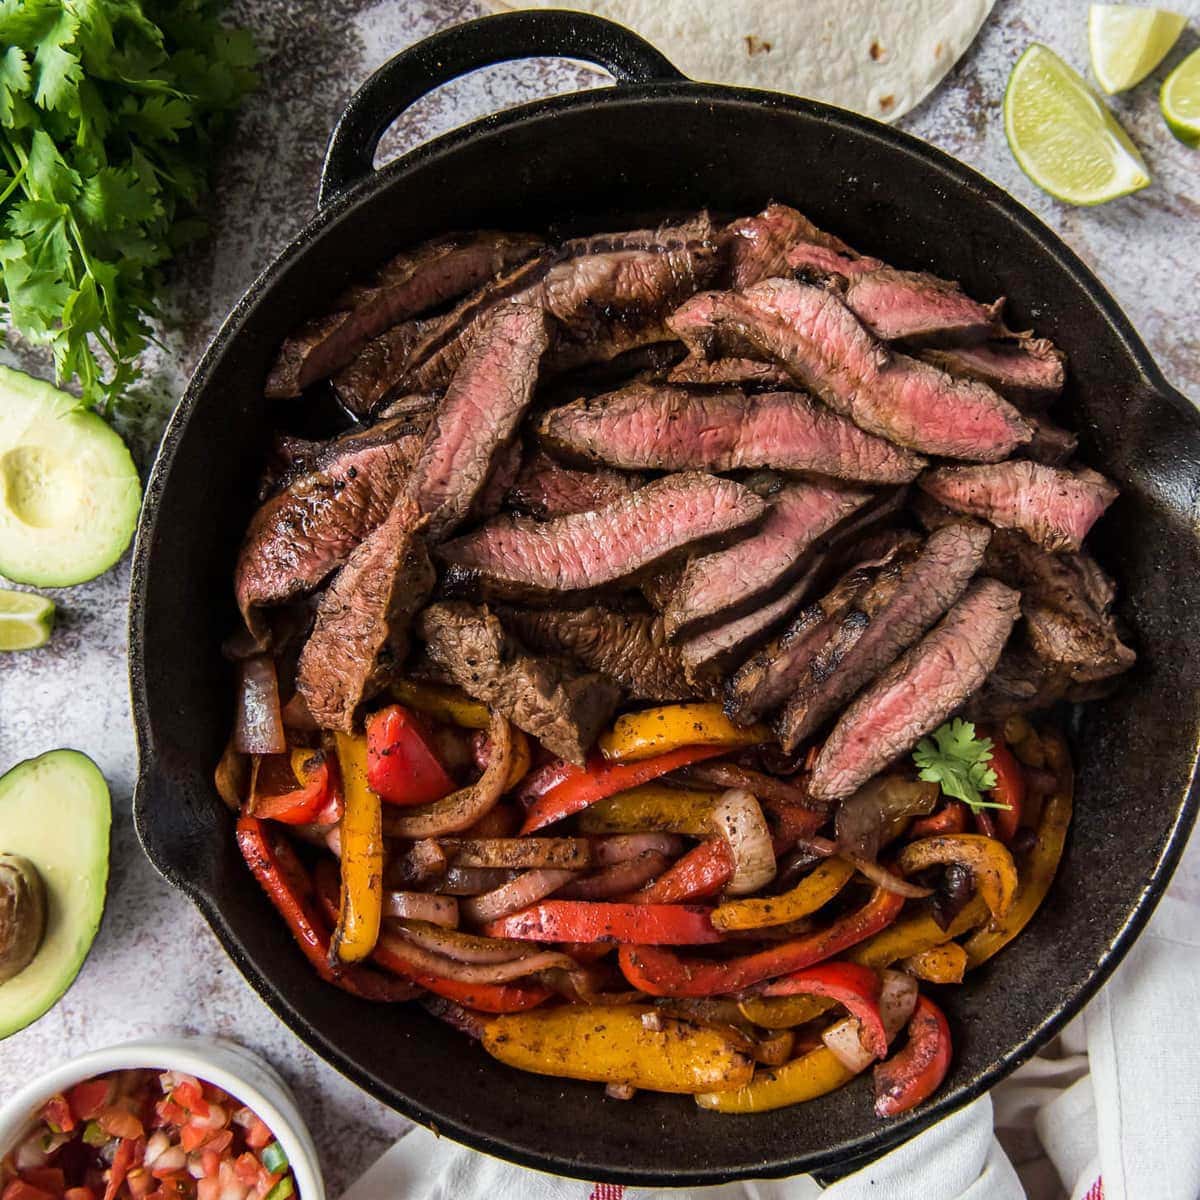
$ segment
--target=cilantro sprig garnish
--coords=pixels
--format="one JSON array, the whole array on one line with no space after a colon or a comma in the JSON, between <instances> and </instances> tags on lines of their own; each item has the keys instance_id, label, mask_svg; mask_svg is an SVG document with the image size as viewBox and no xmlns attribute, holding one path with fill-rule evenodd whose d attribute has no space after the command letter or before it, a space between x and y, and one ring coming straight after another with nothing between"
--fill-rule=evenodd
<instances>
[{"instance_id":1,"label":"cilantro sprig garnish","mask_svg":"<svg viewBox=\"0 0 1200 1200\"><path fill-rule=\"evenodd\" d=\"M197 208L207 185L213 141L255 79L256 52L249 33L220 25L216 0L0 0L0 314L23 338L51 349L59 382L77 378L87 404L111 403L135 375L135 359L152 335L149 320L158 314L162 267L180 246L203 231Z\"/></svg>"},{"instance_id":2,"label":"cilantro sprig garnish","mask_svg":"<svg viewBox=\"0 0 1200 1200\"><path fill-rule=\"evenodd\" d=\"M990 766L993 744L989 738L976 736L974 724L960 719L955 719L935 730L930 738L921 739L913 753L913 760L920 769L919 778L924 781L938 783L944 795L964 801L973 811L989 808L1008 809L1009 805L986 800L981 793L997 787L997 776Z\"/></svg>"}]
</instances>

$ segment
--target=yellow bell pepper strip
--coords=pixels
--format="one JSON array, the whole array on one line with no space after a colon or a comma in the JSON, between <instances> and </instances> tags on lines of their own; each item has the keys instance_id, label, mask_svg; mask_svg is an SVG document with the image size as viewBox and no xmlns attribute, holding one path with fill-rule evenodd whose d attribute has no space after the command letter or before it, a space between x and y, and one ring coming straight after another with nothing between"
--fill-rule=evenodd
<instances>
[{"instance_id":1,"label":"yellow bell pepper strip","mask_svg":"<svg viewBox=\"0 0 1200 1200\"><path fill-rule=\"evenodd\" d=\"M689 789L678 789L659 784L646 784L598 801L579 815L578 826L582 832L592 834L656 832L683 834L694 837L708 837L713 835L712 813L719 798L719 793Z\"/></svg>"},{"instance_id":2,"label":"yellow bell pepper strip","mask_svg":"<svg viewBox=\"0 0 1200 1200\"><path fill-rule=\"evenodd\" d=\"M664 1017L644 1005L564 1005L557 1008L499 1016L483 1029L482 1045L494 1057L512 1067L539 1074L626 1085L640 1089L679 1093L715 1093L747 1086L753 1074L753 1061L713 1028L695 1026ZM652 1013L652 1021L642 1019Z\"/></svg>"},{"instance_id":3,"label":"yellow bell pepper strip","mask_svg":"<svg viewBox=\"0 0 1200 1200\"><path fill-rule=\"evenodd\" d=\"M340 825L341 853L341 885L338 922L331 941L331 961L358 962L369 957L375 948L379 935L382 912L383 843L380 800L367 784L367 746L365 737L340 733L335 734L338 761L343 782L344 810Z\"/></svg>"},{"instance_id":4,"label":"yellow bell pepper strip","mask_svg":"<svg viewBox=\"0 0 1200 1200\"><path fill-rule=\"evenodd\" d=\"M399 702L443 722L470 729L489 729L490 715L486 705L469 697L460 689L453 686L407 680L396 680L390 686L390 692Z\"/></svg>"},{"instance_id":5,"label":"yellow bell pepper strip","mask_svg":"<svg viewBox=\"0 0 1200 1200\"><path fill-rule=\"evenodd\" d=\"M522 730L512 727L512 760L507 779L504 786L504 792L508 793L520 783L529 772L532 762L532 753L529 739Z\"/></svg>"},{"instance_id":6,"label":"yellow bell pepper strip","mask_svg":"<svg viewBox=\"0 0 1200 1200\"><path fill-rule=\"evenodd\" d=\"M901 959L910 957L932 947L942 945L984 923L988 918L989 912L982 898L974 896L944 931L927 913L905 918L849 950L847 957L853 961L878 969L887 967Z\"/></svg>"},{"instance_id":7,"label":"yellow bell pepper strip","mask_svg":"<svg viewBox=\"0 0 1200 1200\"><path fill-rule=\"evenodd\" d=\"M661 706L623 715L597 740L600 751L606 760L630 762L652 757L686 746L720 746L728 749L760 744L773 736L765 725L737 726L724 714L721 704L715 701Z\"/></svg>"},{"instance_id":8,"label":"yellow bell pepper strip","mask_svg":"<svg viewBox=\"0 0 1200 1200\"><path fill-rule=\"evenodd\" d=\"M744 1018L765 1029L786 1029L807 1023L834 1007L836 1002L825 997L809 996L779 996L769 997L755 995L738 1002L739 1011Z\"/></svg>"},{"instance_id":9,"label":"yellow bell pepper strip","mask_svg":"<svg viewBox=\"0 0 1200 1200\"><path fill-rule=\"evenodd\" d=\"M1018 882L1016 867L1011 854L1001 842L983 835L962 833L932 836L906 845L896 860L899 868L906 875L936 864L959 863L971 871L978 894L984 899L995 920L1003 918L1012 906Z\"/></svg>"},{"instance_id":10,"label":"yellow bell pepper strip","mask_svg":"<svg viewBox=\"0 0 1200 1200\"><path fill-rule=\"evenodd\" d=\"M825 1046L820 1046L780 1067L756 1071L751 1082L737 1090L705 1092L696 1096L697 1105L707 1110L723 1113L754 1114L784 1107L820 1097L834 1091L855 1077Z\"/></svg>"},{"instance_id":11,"label":"yellow bell pepper strip","mask_svg":"<svg viewBox=\"0 0 1200 1200\"><path fill-rule=\"evenodd\" d=\"M969 968L974 968L998 952L1022 931L1042 903L1056 874L1063 851L1072 813L1072 785L1069 779L1045 801L1034 845L1024 858L1022 872L1015 899L1006 917L973 935L965 944Z\"/></svg>"},{"instance_id":12,"label":"yellow bell pepper strip","mask_svg":"<svg viewBox=\"0 0 1200 1200\"><path fill-rule=\"evenodd\" d=\"M967 964L967 953L959 943L951 941L941 946L931 947L901 961L900 969L929 982L943 984L956 984L962 982Z\"/></svg>"},{"instance_id":13,"label":"yellow bell pepper strip","mask_svg":"<svg viewBox=\"0 0 1200 1200\"><path fill-rule=\"evenodd\" d=\"M731 901L719 905L712 913L712 924L723 931L753 929L784 924L806 917L820 908L838 894L854 875L854 866L835 856L824 860L793 889L775 896Z\"/></svg>"}]
</instances>

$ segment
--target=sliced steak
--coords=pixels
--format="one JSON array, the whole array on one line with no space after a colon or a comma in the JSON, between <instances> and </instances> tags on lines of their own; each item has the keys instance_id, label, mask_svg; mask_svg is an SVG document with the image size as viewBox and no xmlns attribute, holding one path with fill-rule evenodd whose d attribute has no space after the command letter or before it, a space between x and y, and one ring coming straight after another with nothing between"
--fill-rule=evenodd
<instances>
[{"instance_id":1,"label":"sliced steak","mask_svg":"<svg viewBox=\"0 0 1200 1200\"><path fill-rule=\"evenodd\" d=\"M506 632L498 619L487 610L460 603L441 603L430 606L422 615L418 627L430 660L469 694L501 712L557 756L582 765L595 739L611 718L621 695L617 686L597 673L578 673L563 662L534 657Z\"/></svg>"},{"instance_id":2,"label":"sliced steak","mask_svg":"<svg viewBox=\"0 0 1200 1200\"><path fill-rule=\"evenodd\" d=\"M1033 461L1048 466L1063 466L1073 459L1078 447L1078 437L1074 432L1059 426L1043 416L1026 417L1033 430L1033 438L1023 449L1023 455Z\"/></svg>"},{"instance_id":3,"label":"sliced steak","mask_svg":"<svg viewBox=\"0 0 1200 1200\"><path fill-rule=\"evenodd\" d=\"M811 797L826 802L846 798L953 713L980 688L997 663L1019 613L1019 594L995 579L979 579L931 632L890 666L874 684L861 694L839 719L817 757L808 785Z\"/></svg>"},{"instance_id":4,"label":"sliced steak","mask_svg":"<svg viewBox=\"0 0 1200 1200\"><path fill-rule=\"evenodd\" d=\"M797 243L815 244L840 255L854 255L853 251L841 240L820 230L798 211L786 205L772 203L756 216L738 219L728 225L726 230L732 287L742 290L768 278L789 275L788 252Z\"/></svg>"},{"instance_id":5,"label":"sliced steak","mask_svg":"<svg viewBox=\"0 0 1200 1200\"><path fill-rule=\"evenodd\" d=\"M931 535L916 558L902 566L897 580L884 571L860 607L870 618L866 627L852 630L854 644L837 655L836 670L823 663L810 673L788 700L776 724L781 743L789 754L812 735L856 693L918 639L960 598L982 561L990 535L986 527L966 523L944 527Z\"/></svg>"},{"instance_id":6,"label":"sliced steak","mask_svg":"<svg viewBox=\"0 0 1200 1200\"><path fill-rule=\"evenodd\" d=\"M719 266L711 221L704 216L679 225L575 239L485 287L445 317L411 354L412 366L406 384L412 391L444 387L464 354L472 323L496 305L513 302L543 307L554 322L555 339L546 367L559 371L608 360L630 349L671 338L662 321L678 303L712 281Z\"/></svg>"},{"instance_id":7,"label":"sliced steak","mask_svg":"<svg viewBox=\"0 0 1200 1200\"><path fill-rule=\"evenodd\" d=\"M958 285L923 272L905 271L882 267L874 271L856 274L846 285L845 303L874 335L884 341L902 341L912 345L955 345L981 342L996 331L1002 300L986 306L967 296Z\"/></svg>"},{"instance_id":8,"label":"sliced steak","mask_svg":"<svg viewBox=\"0 0 1200 1200\"><path fill-rule=\"evenodd\" d=\"M593 510L629 495L645 482L643 476L602 468L593 471L566 467L541 450L527 457L506 499L506 504L518 513L544 520Z\"/></svg>"},{"instance_id":9,"label":"sliced steak","mask_svg":"<svg viewBox=\"0 0 1200 1200\"><path fill-rule=\"evenodd\" d=\"M984 563L984 571L1022 592L1023 635L1036 658L1070 685L1095 683L1127 671L1136 662L1136 655L1121 639L1112 613L1116 585L1087 553L1048 553L1014 530L1000 530L993 536Z\"/></svg>"},{"instance_id":10,"label":"sliced steak","mask_svg":"<svg viewBox=\"0 0 1200 1200\"><path fill-rule=\"evenodd\" d=\"M804 607L782 634L751 656L724 685L724 707L728 716L738 724L749 725L775 710L807 680L821 674L820 669L809 674L810 666L820 655L827 668L841 659L835 644L843 640L842 631L851 627L855 622L843 622L853 611L860 617L865 617L861 604L862 595L871 587L876 575L872 568L888 564L901 548L911 549L917 542L915 535L893 534L880 554L850 570L819 600Z\"/></svg>"},{"instance_id":11,"label":"sliced steak","mask_svg":"<svg viewBox=\"0 0 1200 1200\"><path fill-rule=\"evenodd\" d=\"M788 390L793 386L789 374L776 364L743 357L723 357L710 362L694 352L677 364L668 374L668 382L701 386L726 386L733 385Z\"/></svg>"},{"instance_id":12,"label":"sliced steak","mask_svg":"<svg viewBox=\"0 0 1200 1200\"><path fill-rule=\"evenodd\" d=\"M942 350L930 349L920 353L923 359L954 375L984 383L1016 402L1027 404L1044 404L1061 393L1065 382L1065 355L1047 339L1024 335L1012 340L986 342L976 346Z\"/></svg>"},{"instance_id":13,"label":"sliced steak","mask_svg":"<svg viewBox=\"0 0 1200 1200\"><path fill-rule=\"evenodd\" d=\"M350 411L361 417L371 414L393 393L396 386L407 374L410 357L414 349L436 324L434 320L414 319L397 325L367 343L351 362L334 376L333 385L339 400Z\"/></svg>"},{"instance_id":14,"label":"sliced steak","mask_svg":"<svg viewBox=\"0 0 1200 1200\"><path fill-rule=\"evenodd\" d=\"M737 482L697 473L686 473L663 477L632 494L595 510L541 522L521 517L496 519L476 531L440 547L439 554L448 567L447 581L453 586L479 587L489 596L518 599L586 592L623 581L692 545L736 533L761 520L766 507L762 499Z\"/></svg>"},{"instance_id":15,"label":"sliced steak","mask_svg":"<svg viewBox=\"0 0 1200 1200\"><path fill-rule=\"evenodd\" d=\"M427 536L433 544L444 539L461 523L487 480L496 459L510 443L530 401L537 378L539 363L549 342L544 315L541 309L516 304L499 307L476 324L472 344L460 364L426 433L412 479L412 491L422 513L429 517Z\"/></svg>"},{"instance_id":16,"label":"sliced steak","mask_svg":"<svg viewBox=\"0 0 1200 1200\"><path fill-rule=\"evenodd\" d=\"M263 630L254 613L256 606L280 603L318 586L328 574L345 562L354 548L387 516L407 479L421 443L422 429L403 419L395 419L333 441L306 460L307 470L266 501L252 517L240 550L234 576L236 600L249 628L258 635Z\"/></svg>"},{"instance_id":17,"label":"sliced steak","mask_svg":"<svg viewBox=\"0 0 1200 1200\"><path fill-rule=\"evenodd\" d=\"M743 614L754 602L778 592L801 567L806 554L822 535L869 500L870 493L832 487L823 483L803 482L783 485L770 498L770 508L759 529L727 548L691 559L665 612L666 633L674 639Z\"/></svg>"},{"instance_id":18,"label":"sliced steak","mask_svg":"<svg viewBox=\"0 0 1200 1200\"><path fill-rule=\"evenodd\" d=\"M794 378L864 430L923 453L982 461L1001 460L1032 435L1015 408L985 385L953 377L927 363L891 352L866 331L838 296L829 289L772 278L740 294L712 292L700 294L681 307L668 323L692 349L767 356L786 368Z\"/></svg>"},{"instance_id":19,"label":"sliced steak","mask_svg":"<svg viewBox=\"0 0 1200 1200\"><path fill-rule=\"evenodd\" d=\"M334 313L308 322L284 342L266 383L266 394L273 398L296 396L311 383L327 377L350 363L367 342L388 328L465 293L504 270L533 256L543 243L531 235L486 231L437 238L389 261L372 284L352 288L342 297L343 305Z\"/></svg>"},{"instance_id":20,"label":"sliced steak","mask_svg":"<svg viewBox=\"0 0 1200 1200\"><path fill-rule=\"evenodd\" d=\"M401 496L385 520L352 553L318 603L314 628L299 657L296 685L318 727L350 732L359 704L370 697L387 675L402 665L409 648L409 625L432 591L436 578L420 532L416 506Z\"/></svg>"},{"instance_id":21,"label":"sliced steak","mask_svg":"<svg viewBox=\"0 0 1200 1200\"><path fill-rule=\"evenodd\" d=\"M468 519L476 523L488 520L500 513L522 469L524 458L524 447L519 440L515 439L498 450L488 477L472 504Z\"/></svg>"},{"instance_id":22,"label":"sliced steak","mask_svg":"<svg viewBox=\"0 0 1200 1200\"><path fill-rule=\"evenodd\" d=\"M546 654L568 656L589 670L598 671L618 683L628 699L642 701L668 702L695 699L698 691L687 678L679 648L668 641L661 616L623 613L599 605L577 610L535 610L515 608L496 609L504 625L529 647Z\"/></svg>"},{"instance_id":23,"label":"sliced steak","mask_svg":"<svg viewBox=\"0 0 1200 1200\"><path fill-rule=\"evenodd\" d=\"M638 588L642 596L654 611L663 615L668 608L674 595L678 588L686 568L686 563L672 561L647 573L638 580Z\"/></svg>"},{"instance_id":24,"label":"sliced steak","mask_svg":"<svg viewBox=\"0 0 1200 1200\"><path fill-rule=\"evenodd\" d=\"M957 511L984 518L997 527L1018 529L1048 550L1078 550L1091 527L1118 495L1118 489L1094 471L1084 469L1074 472L1026 461L1013 461L983 466L938 468L923 475L918 485L936 500Z\"/></svg>"},{"instance_id":25,"label":"sliced steak","mask_svg":"<svg viewBox=\"0 0 1200 1200\"><path fill-rule=\"evenodd\" d=\"M905 482L915 477L925 460L861 430L857 425L797 392L779 392L748 396L737 390L710 391L674 386L634 384L606 396L579 400L543 414L536 427L540 438L556 453L586 461L636 469L729 471L737 469L769 467L781 470L818 472L844 479L878 482Z\"/></svg>"}]
</instances>

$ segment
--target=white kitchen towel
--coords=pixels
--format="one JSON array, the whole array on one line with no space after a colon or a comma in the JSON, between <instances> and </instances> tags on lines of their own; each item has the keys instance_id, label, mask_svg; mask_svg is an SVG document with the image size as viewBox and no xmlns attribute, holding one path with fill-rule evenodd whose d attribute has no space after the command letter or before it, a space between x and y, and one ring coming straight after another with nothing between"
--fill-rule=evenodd
<instances>
[{"instance_id":1,"label":"white kitchen towel","mask_svg":"<svg viewBox=\"0 0 1200 1200\"><path fill-rule=\"evenodd\" d=\"M520 1168L471 1151L419 1128L412 1130L351 1187L343 1200L683 1200L912 1200L1137 1200L1196 1200L1200 1195L1200 1045L1191 1039L1200 1010L1200 924L1197 905L1168 896L1112 980L1054 1044L995 1090L995 1116L990 1096L974 1102L866 1168L823 1190L808 1177L736 1183L714 1188L650 1189L583 1183Z\"/></svg>"}]
</instances>

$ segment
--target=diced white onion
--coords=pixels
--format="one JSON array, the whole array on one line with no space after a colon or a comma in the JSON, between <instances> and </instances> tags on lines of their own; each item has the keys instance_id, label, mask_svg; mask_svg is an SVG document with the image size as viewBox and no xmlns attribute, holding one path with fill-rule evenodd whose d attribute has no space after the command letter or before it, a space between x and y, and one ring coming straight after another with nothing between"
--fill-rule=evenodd
<instances>
[{"instance_id":1,"label":"diced white onion","mask_svg":"<svg viewBox=\"0 0 1200 1200\"><path fill-rule=\"evenodd\" d=\"M729 846L734 862L734 871L726 890L730 896L752 894L775 877L776 863L770 832L757 799L745 789L732 789L724 793L714 809L712 819L716 830Z\"/></svg>"}]
</instances>

